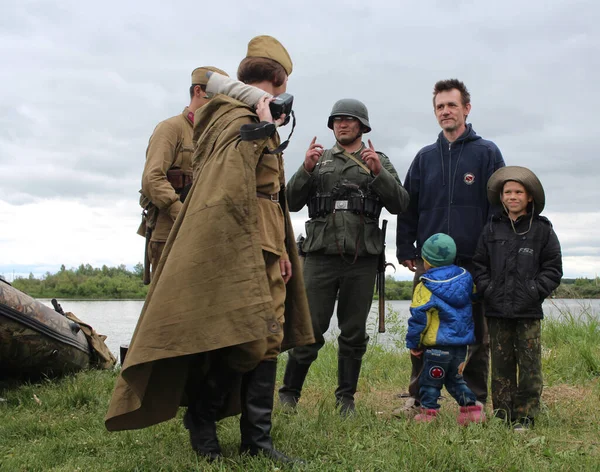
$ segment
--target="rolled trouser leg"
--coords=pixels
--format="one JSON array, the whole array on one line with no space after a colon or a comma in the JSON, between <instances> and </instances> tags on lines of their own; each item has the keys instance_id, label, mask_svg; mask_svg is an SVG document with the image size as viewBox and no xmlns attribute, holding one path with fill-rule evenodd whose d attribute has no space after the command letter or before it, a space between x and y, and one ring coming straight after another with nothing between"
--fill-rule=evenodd
<instances>
[{"instance_id":1,"label":"rolled trouser leg","mask_svg":"<svg viewBox=\"0 0 600 472\"><path fill-rule=\"evenodd\" d=\"M424 366L419 380L420 386L421 406L428 409L439 409L440 407L438 400L440 392L444 385L446 376L448 373L451 357L450 353L442 348L428 348L423 352Z\"/></svg>"}]
</instances>

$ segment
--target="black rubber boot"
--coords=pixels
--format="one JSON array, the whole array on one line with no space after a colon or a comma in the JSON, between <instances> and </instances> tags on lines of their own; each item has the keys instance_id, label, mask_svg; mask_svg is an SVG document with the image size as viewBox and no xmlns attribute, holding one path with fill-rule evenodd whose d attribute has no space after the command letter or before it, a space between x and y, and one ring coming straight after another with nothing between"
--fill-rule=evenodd
<instances>
[{"instance_id":1,"label":"black rubber boot","mask_svg":"<svg viewBox=\"0 0 600 472\"><path fill-rule=\"evenodd\" d=\"M344 417L355 412L354 394L356 393L362 360L343 357L338 357L338 387L335 392L336 400L336 406L340 408L340 414Z\"/></svg>"},{"instance_id":2,"label":"black rubber boot","mask_svg":"<svg viewBox=\"0 0 600 472\"><path fill-rule=\"evenodd\" d=\"M189 432L191 446L196 453L210 461L214 461L222 457L221 448L218 441L216 430L217 414L222 407L229 392L233 385L238 373L222 365L214 365L207 375L206 379L189 400L189 405L183 419L184 425Z\"/></svg>"},{"instance_id":3,"label":"black rubber boot","mask_svg":"<svg viewBox=\"0 0 600 472\"><path fill-rule=\"evenodd\" d=\"M240 422L241 440L240 453L255 456L261 454L277 462L284 464L305 463L299 460L291 458L273 448L271 435L273 403L277 364L277 360L264 360L253 370L244 374L242 380L241 396L242 410Z\"/></svg>"},{"instance_id":4,"label":"black rubber boot","mask_svg":"<svg viewBox=\"0 0 600 472\"><path fill-rule=\"evenodd\" d=\"M290 408L295 408L300 398L303 385L307 374L311 364L301 364L297 362L295 358L288 354L288 361L283 380L283 385L279 390L279 398L282 406Z\"/></svg>"}]
</instances>

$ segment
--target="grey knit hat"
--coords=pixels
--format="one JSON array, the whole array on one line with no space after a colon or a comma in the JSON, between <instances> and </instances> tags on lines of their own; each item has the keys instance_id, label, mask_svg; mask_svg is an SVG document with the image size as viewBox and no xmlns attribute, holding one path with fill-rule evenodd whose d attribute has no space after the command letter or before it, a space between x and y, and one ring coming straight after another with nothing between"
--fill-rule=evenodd
<instances>
[{"instance_id":1,"label":"grey knit hat","mask_svg":"<svg viewBox=\"0 0 600 472\"><path fill-rule=\"evenodd\" d=\"M433 267L439 267L453 264L456 256L456 245L452 237L443 233L437 233L428 238L424 243L421 249L422 258Z\"/></svg>"}]
</instances>

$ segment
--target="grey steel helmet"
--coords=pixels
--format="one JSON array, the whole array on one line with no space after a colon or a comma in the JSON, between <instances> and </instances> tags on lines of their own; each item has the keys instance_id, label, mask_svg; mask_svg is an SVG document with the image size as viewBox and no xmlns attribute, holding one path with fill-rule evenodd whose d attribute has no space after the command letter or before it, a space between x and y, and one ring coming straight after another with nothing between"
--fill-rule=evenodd
<instances>
[{"instance_id":1,"label":"grey steel helmet","mask_svg":"<svg viewBox=\"0 0 600 472\"><path fill-rule=\"evenodd\" d=\"M371 131L371 127L370 127L367 107L361 102L355 99L341 99L334 104L328 120L328 127L333 130L333 118L336 116L350 116L358 119L365 128L362 132L367 133Z\"/></svg>"}]
</instances>

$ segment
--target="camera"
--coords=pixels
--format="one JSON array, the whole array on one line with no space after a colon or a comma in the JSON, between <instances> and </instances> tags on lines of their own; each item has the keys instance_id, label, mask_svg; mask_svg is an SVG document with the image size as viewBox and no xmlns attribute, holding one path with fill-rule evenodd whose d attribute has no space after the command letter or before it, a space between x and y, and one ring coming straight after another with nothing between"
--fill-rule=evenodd
<instances>
[{"instance_id":1,"label":"camera","mask_svg":"<svg viewBox=\"0 0 600 472\"><path fill-rule=\"evenodd\" d=\"M286 114L285 122L281 125L283 126L287 125L290 119L292 109L293 101L293 96L287 93L283 93L273 98L275 99L269 103L271 114L274 120L277 120L282 114Z\"/></svg>"}]
</instances>

